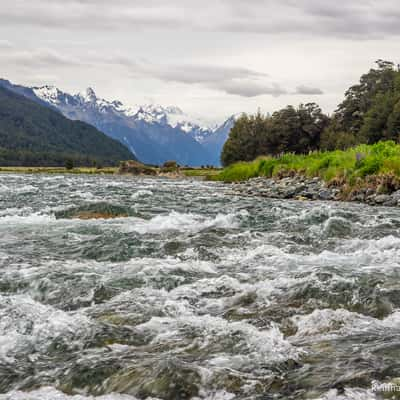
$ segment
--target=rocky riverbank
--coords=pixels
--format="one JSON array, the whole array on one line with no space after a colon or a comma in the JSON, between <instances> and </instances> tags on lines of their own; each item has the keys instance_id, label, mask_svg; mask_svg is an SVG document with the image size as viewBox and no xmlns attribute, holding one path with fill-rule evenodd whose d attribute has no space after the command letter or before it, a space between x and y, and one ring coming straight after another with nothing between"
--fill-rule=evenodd
<instances>
[{"instance_id":1,"label":"rocky riverbank","mask_svg":"<svg viewBox=\"0 0 400 400\"><path fill-rule=\"evenodd\" d=\"M385 186L385 181L381 182L377 179L373 182L365 182L365 185L358 186L351 189L344 183L339 182L327 184L318 177L310 178L297 175L296 176L279 178L268 178L258 177L242 182L232 184L232 189L234 193L239 193L243 195L283 199L308 200L339 201L349 201L365 203L371 205L396 206L400 206L400 190L395 187L388 185Z\"/></svg>"}]
</instances>

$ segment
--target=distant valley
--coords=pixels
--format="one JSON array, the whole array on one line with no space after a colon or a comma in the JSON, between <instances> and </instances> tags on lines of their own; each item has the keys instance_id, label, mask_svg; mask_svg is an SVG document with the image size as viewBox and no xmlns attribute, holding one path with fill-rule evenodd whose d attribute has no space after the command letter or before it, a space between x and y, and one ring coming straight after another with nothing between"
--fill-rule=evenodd
<instances>
[{"instance_id":1,"label":"distant valley","mask_svg":"<svg viewBox=\"0 0 400 400\"><path fill-rule=\"evenodd\" d=\"M79 120L92 125L102 132L125 145L136 159L148 164L161 164L168 160L175 160L182 165L198 166L205 165L220 165L220 153L236 118L232 116L219 126L210 127L205 124L190 118L180 109L176 107L164 107L156 105L134 106L127 106L118 101L108 101L98 97L92 88L88 88L85 93L72 95L62 91L54 86L32 87L32 88L15 85L6 80L0 80L0 86L24 96L37 103L57 111L72 120Z\"/></svg>"}]
</instances>

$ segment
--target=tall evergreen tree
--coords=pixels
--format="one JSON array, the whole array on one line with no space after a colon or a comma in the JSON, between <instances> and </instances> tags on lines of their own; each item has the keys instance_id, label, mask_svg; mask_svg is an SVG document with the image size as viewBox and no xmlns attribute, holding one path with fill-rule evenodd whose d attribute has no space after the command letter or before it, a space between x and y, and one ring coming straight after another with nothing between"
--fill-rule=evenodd
<instances>
[{"instance_id":1,"label":"tall evergreen tree","mask_svg":"<svg viewBox=\"0 0 400 400\"><path fill-rule=\"evenodd\" d=\"M284 152L305 153L317 149L319 146L321 133L326 128L329 123L329 118L323 114L319 106L314 103L310 103L303 105L302 103L297 109L292 106L287 107L272 114L272 116L263 116L259 111L255 116L250 116L245 114L237 120L223 149L221 159L223 165L228 165L237 161L249 161L261 155L276 155Z\"/></svg>"}]
</instances>

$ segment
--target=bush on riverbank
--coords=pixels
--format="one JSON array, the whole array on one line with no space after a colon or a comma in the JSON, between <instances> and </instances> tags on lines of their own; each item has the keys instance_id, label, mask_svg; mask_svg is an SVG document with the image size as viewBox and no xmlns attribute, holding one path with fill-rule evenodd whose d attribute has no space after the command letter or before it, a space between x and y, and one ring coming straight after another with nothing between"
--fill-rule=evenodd
<instances>
[{"instance_id":1,"label":"bush on riverbank","mask_svg":"<svg viewBox=\"0 0 400 400\"><path fill-rule=\"evenodd\" d=\"M211 179L227 182L243 181L255 177L280 177L298 174L310 177L319 177L328 182L341 182L352 186L369 176L384 175L392 175L400 178L400 146L392 141L383 141L372 145L360 145L344 151L339 150L322 152L318 151L305 155L299 155L288 153L278 157L260 157L252 162L240 162L227 167Z\"/></svg>"}]
</instances>

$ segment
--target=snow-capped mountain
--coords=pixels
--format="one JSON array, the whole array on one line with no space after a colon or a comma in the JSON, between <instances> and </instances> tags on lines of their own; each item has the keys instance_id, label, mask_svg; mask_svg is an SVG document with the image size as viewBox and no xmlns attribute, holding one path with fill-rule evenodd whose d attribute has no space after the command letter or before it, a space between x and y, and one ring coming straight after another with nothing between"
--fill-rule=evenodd
<instances>
[{"instance_id":1,"label":"snow-capped mountain","mask_svg":"<svg viewBox=\"0 0 400 400\"><path fill-rule=\"evenodd\" d=\"M98 97L92 88L88 88L85 92L72 95L62 91L55 86L47 86L28 88L13 85L7 81L0 81L0 85L7 85L27 96L52 108L57 110L70 119L83 121L91 124L109 136L118 140L128 147L135 156L143 162L151 164L160 164L168 160L174 160L183 165L219 165L220 152L233 124L232 117L219 126L210 126L197 118L193 118L184 113L180 108L171 106L165 107L158 105L140 105L128 106L119 101L109 101Z\"/></svg>"},{"instance_id":2,"label":"snow-capped mountain","mask_svg":"<svg viewBox=\"0 0 400 400\"><path fill-rule=\"evenodd\" d=\"M189 134L197 141L201 143L208 136L214 132L220 127L216 124L212 125L208 124L201 120L185 114L179 107L173 106L164 107L160 105L149 104L143 105L127 106L118 101L108 101L97 97L92 88L87 88L86 92L77 94L73 96L67 94L52 86L45 86L41 87L36 87L32 88L33 92L42 100L56 107L62 107L65 105L79 105L84 107L90 105L96 108L103 113L110 112L116 112L123 116L151 124L163 124L171 126L173 128L178 128L184 132Z\"/></svg>"}]
</instances>

